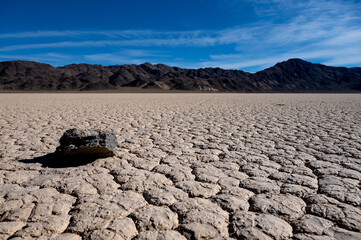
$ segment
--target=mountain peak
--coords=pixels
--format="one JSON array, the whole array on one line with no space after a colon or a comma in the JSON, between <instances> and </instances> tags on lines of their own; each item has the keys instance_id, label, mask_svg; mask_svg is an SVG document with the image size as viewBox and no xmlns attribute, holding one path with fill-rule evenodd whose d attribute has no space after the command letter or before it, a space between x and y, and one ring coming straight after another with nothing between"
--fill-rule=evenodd
<instances>
[{"instance_id":1,"label":"mountain peak","mask_svg":"<svg viewBox=\"0 0 361 240\"><path fill-rule=\"evenodd\" d=\"M292 58L285 61L286 62L298 62L307 63L311 63L309 62L299 58Z\"/></svg>"},{"instance_id":2,"label":"mountain peak","mask_svg":"<svg viewBox=\"0 0 361 240\"><path fill-rule=\"evenodd\" d=\"M312 63L299 58L290 58L292 59L288 59L288 60L277 63L275 66L284 65L289 65L291 64L296 65L294 64L301 65L299 64L303 65L307 65L312 64Z\"/></svg>"}]
</instances>

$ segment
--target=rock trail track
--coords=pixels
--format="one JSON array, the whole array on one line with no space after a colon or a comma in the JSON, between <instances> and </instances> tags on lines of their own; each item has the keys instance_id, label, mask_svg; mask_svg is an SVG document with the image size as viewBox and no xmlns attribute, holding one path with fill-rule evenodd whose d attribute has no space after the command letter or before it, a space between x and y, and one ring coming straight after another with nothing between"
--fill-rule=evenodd
<instances>
[{"instance_id":1,"label":"rock trail track","mask_svg":"<svg viewBox=\"0 0 361 240\"><path fill-rule=\"evenodd\" d=\"M0 239L152 239L156 240L199 239L290 239L307 240L361 239L361 95L357 94L0 94ZM57 167L50 164L49 153L53 153L64 130L75 128L113 129L119 142L116 157L99 159L90 164L73 167Z\"/></svg>"}]
</instances>

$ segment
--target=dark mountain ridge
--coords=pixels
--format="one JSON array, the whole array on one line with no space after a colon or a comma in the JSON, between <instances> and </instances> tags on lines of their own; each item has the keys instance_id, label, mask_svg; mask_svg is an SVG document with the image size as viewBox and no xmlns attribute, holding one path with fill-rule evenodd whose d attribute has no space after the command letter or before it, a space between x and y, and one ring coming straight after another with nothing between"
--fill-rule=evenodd
<instances>
[{"instance_id":1,"label":"dark mountain ridge","mask_svg":"<svg viewBox=\"0 0 361 240\"><path fill-rule=\"evenodd\" d=\"M149 63L137 65L114 65L108 66L84 64L72 64L56 68L48 64L28 61L10 61L0 62L0 91L76 91L118 89L125 87L130 87L146 89L179 90L214 91L235 92L361 92L361 68L332 67L319 64L315 64L299 59L290 59L253 74L239 70L226 70L219 68L186 69L159 64L154 65Z\"/></svg>"}]
</instances>

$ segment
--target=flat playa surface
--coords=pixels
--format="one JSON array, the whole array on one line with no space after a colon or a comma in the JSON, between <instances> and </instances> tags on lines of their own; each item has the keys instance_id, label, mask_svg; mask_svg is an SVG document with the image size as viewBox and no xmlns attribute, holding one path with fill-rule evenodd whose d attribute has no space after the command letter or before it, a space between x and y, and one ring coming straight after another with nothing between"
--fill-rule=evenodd
<instances>
[{"instance_id":1,"label":"flat playa surface","mask_svg":"<svg viewBox=\"0 0 361 240\"><path fill-rule=\"evenodd\" d=\"M361 95L352 94L128 94L0 94L0 239L118 239L345 239L361 239L361 193L360 189L361 165ZM118 140L117 155L111 158L99 159L92 163L76 167L57 167L52 165L46 154L53 153L64 130L75 128L97 128L114 130Z\"/></svg>"}]
</instances>

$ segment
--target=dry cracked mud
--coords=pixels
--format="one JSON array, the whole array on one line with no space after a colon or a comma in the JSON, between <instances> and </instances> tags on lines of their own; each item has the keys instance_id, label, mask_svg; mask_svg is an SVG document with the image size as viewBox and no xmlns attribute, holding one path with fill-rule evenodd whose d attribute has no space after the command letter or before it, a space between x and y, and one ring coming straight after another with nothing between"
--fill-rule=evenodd
<instances>
[{"instance_id":1,"label":"dry cracked mud","mask_svg":"<svg viewBox=\"0 0 361 240\"><path fill-rule=\"evenodd\" d=\"M352 94L71 94L0 94L0 239L75 239L150 239L159 240L196 239L298 239L361 239L361 123L361 95ZM58 166L52 163L51 153L55 151L59 140L64 131L71 128L109 129L114 131L119 142L115 157L100 159L86 165L74 166Z\"/></svg>"}]
</instances>

